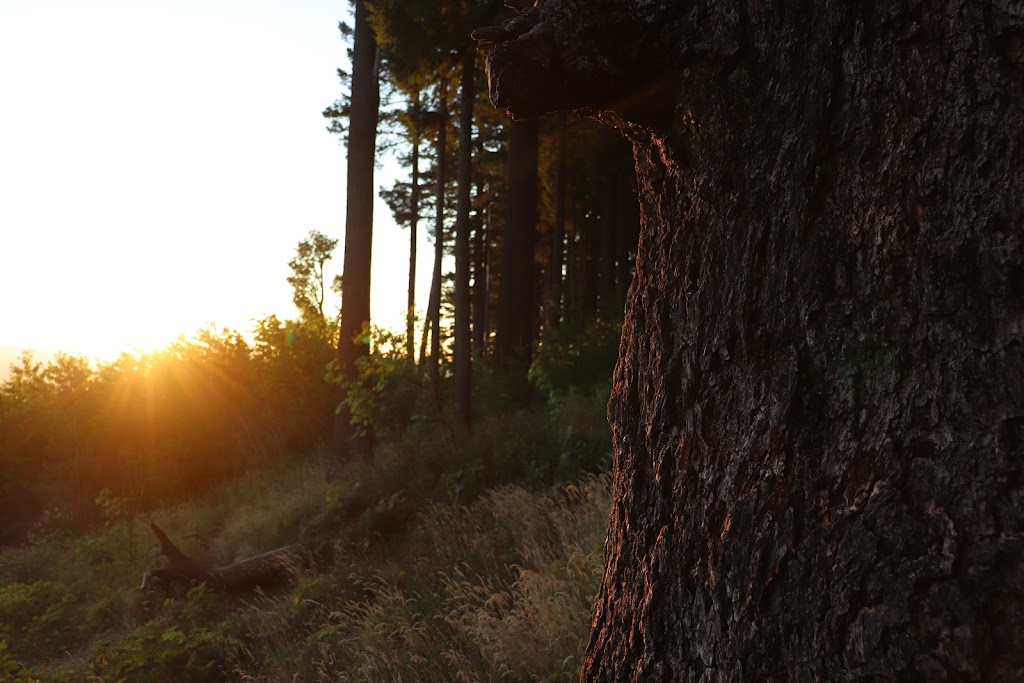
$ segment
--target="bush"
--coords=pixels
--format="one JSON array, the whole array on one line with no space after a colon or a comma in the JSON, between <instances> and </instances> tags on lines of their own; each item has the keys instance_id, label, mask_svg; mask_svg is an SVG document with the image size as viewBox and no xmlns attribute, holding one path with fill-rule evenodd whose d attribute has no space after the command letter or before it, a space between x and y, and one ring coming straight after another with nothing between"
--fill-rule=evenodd
<instances>
[{"instance_id":1,"label":"bush","mask_svg":"<svg viewBox=\"0 0 1024 683\"><path fill-rule=\"evenodd\" d=\"M6 639L12 655L23 660L36 660L59 653L69 645L79 642L87 635L79 617L77 607L66 586L52 581L39 580L31 583L11 583L0 587L0 637Z\"/></svg>"},{"instance_id":2,"label":"bush","mask_svg":"<svg viewBox=\"0 0 1024 683\"><path fill-rule=\"evenodd\" d=\"M226 667L235 659L242 644L233 620L217 620L224 611L218 597L203 583L190 590L184 600L166 600L159 616L130 633L113 647L99 646L89 665L90 672L101 680L163 683L172 680L190 681L194 683L224 680Z\"/></svg>"},{"instance_id":3,"label":"bush","mask_svg":"<svg viewBox=\"0 0 1024 683\"><path fill-rule=\"evenodd\" d=\"M603 321L599 320L581 329L574 326L567 326L553 331L539 348L529 371L530 378L541 390L550 395L567 392L571 387L584 387L599 382L605 382L611 377L617 357L623 322L615 320Z\"/></svg>"},{"instance_id":4,"label":"bush","mask_svg":"<svg viewBox=\"0 0 1024 683\"><path fill-rule=\"evenodd\" d=\"M371 429L377 437L397 436L414 420L417 409L422 407L424 386L417 367L407 359L404 335L374 327L368 336L371 340L371 353L356 360L357 376L351 379L341 376L334 360L328 365L327 379L343 388L345 396L343 403L350 410L352 423L363 432Z\"/></svg>"},{"instance_id":5,"label":"bush","mask_svg":"<svg viewBox=\"0 0 1024 683\"><path fill-rule=\"evenodd\" d=\"M7 651L8 647L7 641L0 639L0 680L6 681L10 683L37 683L40 679L35 677L31 671L17 660L13 659Z\"/></svg>"}]
</instances>

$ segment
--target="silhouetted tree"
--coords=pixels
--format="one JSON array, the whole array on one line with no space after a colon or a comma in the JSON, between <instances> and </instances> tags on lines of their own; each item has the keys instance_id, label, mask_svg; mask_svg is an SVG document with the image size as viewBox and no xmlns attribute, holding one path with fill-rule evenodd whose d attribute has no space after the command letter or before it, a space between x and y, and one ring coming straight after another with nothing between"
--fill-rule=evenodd
<instances>
[{"instance_id":1,"label":"silhouetted tree","mask_svg":"<svg viewBox=\"0 0 1024 683\"><path fill-rule=\"evenodd\" d=\"M498 364L506 364L514 358L528 361L533 337L535 314L534 250L536 238L537 204L537 164L539 123L535 120L514 121L509 128L507 217L503 232L495 349Z\"/></svg>"},{"instance_id":2,"label":"silhouetted tree","mask_svg":"<svg viewBox=\"0 0 1024 683\"><path fill-rule=\"evenodd\" d=\"M325 322L324 305L327 288L325 280L324 265L330 260L339 240L329 238L318 231L311 231L306 239L299 243L296 250L296 255L288 264L293 274L286 279L293 289L293 302L302 317L312 322ZM330 289L340 293L340 279L336 278Z\"/></svg>"},{"instance_id":3,"label":"silhouetted tree","mask_svg":"<svg viewBox=\"0 0 1024 683\"><path fill-rule=\"evenodd\" d=\"M346 228L340 334L338 344L337 371L350 382L357 374L357 359L369 353L370 294L375 148L379 105L378 58L376 42L368 21L367 9L363 0L356 0L352 60L351 100L348 131L348 154ZM372 459L372 438L362 430L354 430L342 390L339 396L339 408L335 421L332 445L335 466L348 459Z\"/></svg>"},{"instance_id":4,"label":"silhouetted tree","mask_svg":"<svg viewBox=\"0 0 1024 683\"><path fill-rule=\"evenodd\" d=\"M456 268L455 277L455 329L454 344L455 422L457 427L463 430L468 429L471 417L471 365L472 345L470 321L471 317L470 280L470 192L472 184L472 135L475 92L474 78L475 70L475 49L467 47L461 61L459 134L458 183L455 251Z\"/></svg>"}]
</instances>

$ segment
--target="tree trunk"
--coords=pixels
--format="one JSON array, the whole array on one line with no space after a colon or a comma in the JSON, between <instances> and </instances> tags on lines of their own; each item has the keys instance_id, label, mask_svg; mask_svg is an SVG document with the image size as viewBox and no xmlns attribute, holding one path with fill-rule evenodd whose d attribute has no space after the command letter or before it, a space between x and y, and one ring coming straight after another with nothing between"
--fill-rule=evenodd
<instances>
[{"instance_id":1,"label":"tree trunk","mask_svg":"<svg viewBox=\"0 0 1024 683\"><path fill-rule=\"evenodd\" d=\"M601 275L600 271L601 237L603 230L602 224L592 217L587 217L580 221L580 265L581 269L580 282L581 323L591 322L599 312Z\"/></svg>"},{"instance_id":2,"label":"tree trunk","mask_svg":"<svg viewBox=\"0 0 1024 683\"><path fill-rule=\"evenodd\" d=\"M461 85L457 208L455 250L456 263L454 300L455 316L454 362L454 421L456 429L462 433L468 431L471 419L471 348L472 344L470 322L470 192L472 181L472 132L474 99L475 49L465 49L461 67Z\"/></svg>"},{"instance_id":3,"label":"tree trunk","mask_svg":"<svg viewBox=\"0 0 1024 683\"><path fill-rule=\"evenodd\" d=\"M488 328L489 276L488 272L489 252L489 239L488 230L490 207L478 206L475 222L474 247L474 266L472 295L473 303L473 312L472 329L474 354L481 359L485 357L487 350ZM483 196L483 182L478 175L477 184L477 198ZM478 157L482 157L482 145L478 139Z\"/></svg>"},{"instance_id":4,"label":"tree trunk","mask_svg":"<svg viewBox=\"0 0 1024 683\"><path fill-rule=\"evenodd\" d=\"M370 289L373 209L375 191L374 180L375 147L379 99L377 49L363 0L357 0L352 59L352 88L348 143L347 196L346 225L341 322L337 359L338 370L348 382L357 377L356 361L369 353ZM332 444L332 463L328 470L329 476L337 476L346 460L372 460L372 441L369 435L354 428L341 390L338 397L339 407L335 417Z\"/></svg>"},{"instance_id":5,"label":"tree trunk","mask_svg":"<svg viewBox=\"0 0 1024 683\"><path fill-rule=\"evenodd\" d=\"M601 120L618 126L634 141L642 215L636 274L629 290L622 344L609 409L615 444L615 492L603 573L583 681L776 680L1023 680L1024 676L1024 207L1022 76L1024 13L1012 2L878 5L827 0L796 9L784 3L589 3L548 0L531 17L548 25L498 45L488 58L493 99L514 111L537 112L565 105L566 92L586 91ZM549 105L535 101L550 81L574 83Z\"/></svg>"},{"instance_id":6,"label":"tree trunk","mask_svg":"<svg viewBox=\"0 0 1024 683\"><path fill-rule=\"evenodd\" d=\"M436 195L435 238L435 255L427 323L431 330L431 345L429 365L431 381L436 394L439 388L441 351L440 336L440 318L442 275L442 266L444 247L444 215L447 162L447 126L448 120L446 84L442 81L439 85L440 92L438 112L437 151L436 171L437 175ZM424 329L424 339L427 337Z\"/></svg>"},{"instance_id":7,"label":"tree trunk","mask_svg":"<svg viewBox=\"0 0 1024 683\"><path fill-rule=\"evenodd\" d=\"M612 315L615 299L616 249L617 232L620 226L618 213L619 205L618 192L619 188L618 169L613 163L608 170L600 226L601 234L600 238L598 266L596 274L597 288L597 309L600 318L605 319Z\"/></svg>"},{"instance_id":8,"label":"tree trunk","mask_svg":"<svg viewBox=\"0 0 1024 683\"><path fill-rule=\"evenodd\" d=\"M534 250L537 214L537 172L539 123L535 120L511 122L509 142L507 216L503 232L495 353L499 366L515 359L528 361L533 337L534 305Z\"/></svg>"},{"instance_id":9,"label":"tree trunk","mask_svg":"<svg viewBox=\"0 0 1024 683\"><path fill-rule=\"evenodd\" d=\"M618 206L619 226L617 231L615 289L617 303L625 302L626 292L632 278L632 266L635 258L632 252L635 248L638 238L639 215L637 205L637 198L632 178L632 173L621 173L618 194Z\"/></svg>"},{"instance_id":10,"label":"tree trunk","mask_svg":"<svg viewBox=\"0 0 1024 683\"><path fill-rule=\"evenodd\" d=\"M407 309L407 356L410 364L415 364L415 295L419 213L419 161L420 127L421 114L420 109L420 95L418 89L414 95L413 108L414 113L411 158L410 239L410 246Z\"/></svg>"},{"instance_id":11,"label":"tree trunk","mask_svg":"<svg viewBox=\"0 0 1024 683\"><path fill-rule=\"evenodd\" d=\"M563 264L565 249L565 208L567 152L566 148L567 126L566 116L563 112L559 117L557 131L557 155L554 188L554 217L551 232L549 258L547 273L547 294L544 309L544 333L546 334L558 328L561 322L563 289Z\"/></svg>"}]
</instances>

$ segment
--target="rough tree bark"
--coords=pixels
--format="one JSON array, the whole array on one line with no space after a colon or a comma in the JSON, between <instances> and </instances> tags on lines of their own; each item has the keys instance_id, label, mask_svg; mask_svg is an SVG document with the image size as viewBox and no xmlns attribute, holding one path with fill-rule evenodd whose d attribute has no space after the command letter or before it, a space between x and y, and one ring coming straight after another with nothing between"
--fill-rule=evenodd
<instances>
[{"instance_id":1,"label":"rough tree bark","mask_svg":"<svg viewBox=\"0 0 1024 683\"><path fill-rule=\"evenodd\" d=\"M615 444L615 491L603 578L582 678L589 681L768 680L1024 680L1024 233L1022 151L1024 144L1024 9L1012 0L882 3L830 0L793 7L785 3L545 0L504 26L475 34L487 46L491 101L522 116L581 106L633 140L642 214L638 254L609 409Z\"/></svg>"}]
</instances>

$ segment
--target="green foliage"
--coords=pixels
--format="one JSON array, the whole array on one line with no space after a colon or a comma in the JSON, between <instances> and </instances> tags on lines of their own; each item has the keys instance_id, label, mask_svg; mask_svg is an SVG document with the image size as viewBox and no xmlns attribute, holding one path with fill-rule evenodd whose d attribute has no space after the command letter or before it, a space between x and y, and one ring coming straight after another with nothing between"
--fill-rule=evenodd
<instances>
[{"instance_id":1,"label":"green foliage","mask_svg":"<svg viewBox=\"0 0 1024 683\"><path fill-rule=\"evenodd\" d=\"M595 322L581 329L572 326L550 331L548 337L539 349L529 371L529 376L541 390L548 394L564 393L572 387L584 386L591 383L607 381L611 376L617 357L622 325L621 321L606 320Z\"/></svg>"},{"instance_id":2,"label":"green foliage","mask_svg":"<svg viewBox=\"0 0 1024 683\"><path fill-rule=\"evenodd\" d=\"M183 600L166 600L158 617L148 622L111 647L99 645L89 664L90 673L101 680L161 683L165 681L178 680L200 683L204 681L222 681L225 677L225 664L232 661L242 644L233 620L218 620L224 609L218 597L202 583L190 590Z\"/></svg>"},{"instance_id":3,"label":"green foliage","mask_svg":"<svg viewBox=\"0 0 1024 683\"><path fill-rule=\"evenodd\" d=\"M344 402L351 414L352 423L365 432L370 429L379 437L393 437L402 433L424 407L422 399L425 386L417 368L408 361L406 336L377 327L363 332L371 348L370 353L356 360L357 376L351 379L341 376L335 363L328 364L327 379L344 389Z\"/></svg>"},{"instance_id":4,"label":"green foliage","mask_svg":"<svg viewBox=\"0 0 1024 683\"><path fill-rule=\"evenodd\" d=\"M6 640L0 639L0 680L6 681L10 683L36 683L41 680L34 676L32 672L8 653L8 645Z\"/></svg>"},{"instance_id":5,"label":"green foliage","mask_svg":"<svg viewBox=\"0 0 1024 683\"><path fill-rule=\"evenodd\" d=\"M101 515L105 526L109 526L114 523L121 520L127 512L129 506L129 502L126 498L113 495L109 488L103 488L96 497L95 502L96 506L101 509Z\"/></svg>"},{"instance_id":6,"label":"green foliage","mask_svg":"<svg viewBox=\"0 0 1024 683\"><path fill-rule=\"evenodd\" d=\"M334 356L333 335L324 325L280 320L272 316L258 322L252 344L239 332L209 328L198 331L191 339L181 339L160 353L125 355L94 368L84 359L59 355L48 364L37 363L26 354L0 387L0 516L7 522L0 530L0 543L25 539L32 528L36 537L57 531L78 531L90 524L127 518L162 501L189 495L254 466L267 466L287 452L305 452L326 435L331 421L335 388L323 380L324 368Z\"/></svg>"},{"instance_id":7,"label":"green foliage","mask_svg":"<svg viewBox=\"0 0 1024 683\"><path fill-rule=\"evenodd\" d=\"M447 373L433 387L407 359L404 335L365 330L371 351L345 386L356 424L374 429L379 445L375 462L352 464L338 485L327 487L312 444L330 422L336 386L324 380L324 369L336 352L324 327L269 317L257 323L252 341L236 332L210 328L155 355L129 356L98 367L66 357L46 366L26 358L0 390L0 446L14 445L11 472L46 513L28 544L0 551L0 677L16 681L45 680L306 680L569 680L575 673L588 627L590 601L596 588L607 507L607 478L563 484L606 467L611 442L603 410L618 327L609 323L554 339L541 348L528 381L523 372L495 372L476 361L476 418L472 431L456 439L444 413L452 382ZM331 561L274 595L224 598L202 586L161 603L136 591L142 567L132 553L131 523L148 506L185 551L204 562L222 564L303 538ZM278 457L288 449L309 454L303 464ZM83 522L101 522L105 527L83 535ZM201 499L194 494L233 476Z\"/></svg>"},{"instance_id":8,"label":"green foliage","mask_svg":"<svg viewBox=\"0 0 1024 683\"><path fill-rule=\"evenodd\" d=\"M296 256L287 264L293 273L286 279L293 291L293 302L303 321L319 327L333 327L324 312L324 307L328 286L326 282L325 269L326 262L331 259L338 242L317 231L310 231L306 239L298 243ZM336 293L341 294L341 279L337 276L329 288Z\"/></svg>"},{"instance_id":9,"label":"green foliage","mask_svg":"<svg viewBox=\"0 0 1024 683\"><path fill-rule=\"evenodd\" d=\"M29 539L38 539L44 537L53 537L68 538L73 534L75 527L73 515L67 508L56 506L45 508L32 525L28 535Z\"/></svg>"},{"instance_id":10,"label":"green foliage","mask_svg":"<svg viewBox=\"0 0 1024 683\"><path fill-rule=\"evenodd\" d=\"M0 587L0 638L7 639L12 656L27 660L37 658L43 653L56 653L66 644L77 642L84 637L84 624L76 623L77 610L67 586L56 582L39 580L29 583L13 582Z\"/></svg>"}]
</instances>

